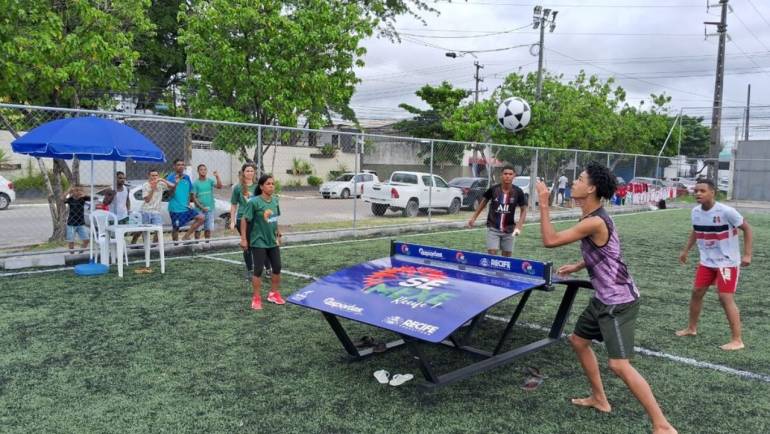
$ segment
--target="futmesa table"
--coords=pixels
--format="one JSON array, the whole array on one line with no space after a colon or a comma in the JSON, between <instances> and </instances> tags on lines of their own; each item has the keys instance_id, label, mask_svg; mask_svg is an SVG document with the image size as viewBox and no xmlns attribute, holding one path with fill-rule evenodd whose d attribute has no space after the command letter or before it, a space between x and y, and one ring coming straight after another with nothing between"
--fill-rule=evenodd
<instances>
[{"instance_id":1,"label":"futmesa table","mask_svg":"<svg viewBox=\"0 0 770 434\"><path fill-rule=\"evenodd\" d=\"M374 348L357 348L339 320L344 318L394 332L401 338L385 344L387 350L406 345L428 383L420 386L431 388L443 386L511 362L516 358L559 341L576 295L580 288L592 288L590 282L576 279L564 280L552 275L552 263L503 257L471 252L391 241L391 256L348 267L324 277L289 296L287 300L296 305L320 311L350 356L361 358L374 354ZM564 293L546 338L508 350L502 350L533 291L554 291L556 284L566 285ZM489 309L501 302L518 295L519 301L507 324L503 327L494 348L485 350L468 345L474 331ZM443 345L472 355L480 360L450 372L438 374L422 349L421 344Z\"/></svg>"}]
</instances>

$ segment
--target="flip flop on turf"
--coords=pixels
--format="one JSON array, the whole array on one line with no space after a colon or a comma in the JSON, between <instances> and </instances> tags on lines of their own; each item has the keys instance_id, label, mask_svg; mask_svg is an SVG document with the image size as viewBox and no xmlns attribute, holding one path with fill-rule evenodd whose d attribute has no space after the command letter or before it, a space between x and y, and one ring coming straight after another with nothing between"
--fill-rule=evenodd
<instances>
[{"instance_id":1,"label":"flip flop on turf","mask_svg":"<svg viewBox=\"0 0 770 434\"><path fill-rule=\"evenodd\" d=\"M522 384L521 388L526 391L533 391L540 387L544 381L544 377L528 376Z\"/></svg>"},{"instance_id":2,"label":"flip flop on turf","mask_svg":"<svg viewBox=\"0 0 770 434\"><path fill-rule=\"evenodd\" d=\"M392 386L399 386L409 381L415 377L411 374L395 374L389 383Z\"/></svg>"},{"instance_id":3,"label":"flip flop on turf","mask_svg":"<svg viewBox=\"0 0 770 434\"><path fill-rule=\"evenodd\" d=\"M544 379L548 378L547 376L542 373L541 372L538 368L534 367L526 367L522 369L525 375L532 377L535 377Z\"/></svg>"},{"instance_id":4,"label":"flip flop on turf","mask_svg":"<svg viewBox=\"0 0 770 434\"><path fill-rule=\"evenodd\" d=\"M388 371L384 370L379 370L374 372L374 376L380 384L388 384L390 380L390 375Z\"/></svg>"}]
</instances>

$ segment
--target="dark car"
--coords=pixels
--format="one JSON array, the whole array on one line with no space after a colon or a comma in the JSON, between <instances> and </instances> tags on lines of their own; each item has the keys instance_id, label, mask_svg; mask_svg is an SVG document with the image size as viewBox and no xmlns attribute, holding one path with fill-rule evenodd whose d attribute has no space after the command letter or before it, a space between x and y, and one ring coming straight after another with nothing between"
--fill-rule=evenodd
<instances>
[{"instance_id":1,"label":"dark car","mask_svg":"<svg viewBox=\"0 0 770 434\"><path fill-rule=\"evenodd\" d=\"M483 199L483 194L488 188L488 182L487 178L471 177L458 177L453 179L448 183L450 187L459 188L462 192L462 207L475 211Z\"/></svg>"}]
</instances>

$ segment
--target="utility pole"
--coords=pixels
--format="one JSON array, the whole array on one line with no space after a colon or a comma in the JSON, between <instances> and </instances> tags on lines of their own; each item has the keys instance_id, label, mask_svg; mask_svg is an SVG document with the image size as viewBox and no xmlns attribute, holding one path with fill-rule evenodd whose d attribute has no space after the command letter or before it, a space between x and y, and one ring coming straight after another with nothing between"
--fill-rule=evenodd
<instances>
[{"instance_id":1,"label":"utility pole","mask_svg":"<svg viewBox=\"0 0 770 434\"><path fill-rule=\"evenodd\" d=\"M479 92L484 92L488 89L479 89L479 84L485 80L479 76L480 69L485 68L478 61L474 61L475 71L474 80L475 78L475 92L474 103L478 103L479 97Z\"/></svg>"},{"instance_id":2,"label":"utility pole","mask_svg":"<svg viewBox=\"0 0 770 434\"><path fill-rule=\"evenodd\" d=\"M540 101L542 92L543 76L544 41L545 33L545 27L549 24L551 34L555 29L555 21L558 11L553 11L549 8L543 9L541 5L534 6L533 21L533 29L540 29L540 37L538 45L538 70L536 96L536 100Z\"/></svg>"},{"instance_id":3,"label":"utility pole","mask_svg":"<svg viewBox=\"0 0 770 434\"><path fill-rule=\"evenodd\" d=\"M744 140L747 141L749 140L749 130L750 112L751 90L751 84L748 84L747 96L746 113L744 131Z\"/></svg>"},{"instance_id":4,"label":"utility pole","mask_svg":"<svg viewBox=\"0 0 770 434\"><path fill-rule=\"evenodd\" d=\"M720 22L704 22L704 24L717 26L717 31L719 38L718 54L716 72L712 117L710 140L708 170L707 176L714 181L715 185L718 181L718 160L720 149L721 120L723 89L724 75L725 49L727 34L727 21L728 0L718 0L721 7L721 18Z\"/></svg>"}]
</instances>

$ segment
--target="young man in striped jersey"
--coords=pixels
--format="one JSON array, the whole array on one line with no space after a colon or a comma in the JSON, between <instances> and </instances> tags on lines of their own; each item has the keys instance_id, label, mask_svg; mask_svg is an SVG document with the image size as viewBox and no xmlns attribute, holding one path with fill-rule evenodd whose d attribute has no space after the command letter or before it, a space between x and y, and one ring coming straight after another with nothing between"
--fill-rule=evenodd
<instances>
[{"instance_id":1,"label":"young man in striped jersey","mask_svg":"<svg viewBox=\"0 0 770 434\"><path fill-rule=\"evenodd\" d=\"M472 228L479 215L489 202L489 207L486 225L488 227L486 245L488 254L497 255L500 250L503 256L511 257L513 246L513 237L519 236L526 218L527 206L527 200L523 191L513 183L515 172L512 166L506 165L502 170L501 183L491 187L483 194L482 201L467 225ZM518 221L514 219L517 206L520 210Z\"/></svg>"},{"instance_id":2,"label":"young man in striped jersey","mask_svg":"<svg viewBox=\"0 0 770 434\"><path fill-rule=\"evenodd\" d=\"M588 305L578 319L569 340L589 381L591 392L589 397L572 399L574 405L593 408L601 412L611 412L611 406L605 393L596 356L591 347L593 340L604 341L609 358L608 366L613 373L620 377L644 408L651 419L654 434L677 433L662 412L647 381L630 363L634 350L634 339L636 319L638 314L640 293L628 271L622 252L619 236L613 221L602 205L602 199L609 200L615 192L617 183L615 175L606 167L592 161L572 184L572 196L583 212L579 222L570 228L557 232L550 219L548 187L540 180L536 185L539 201L541 234L544 246L550 248L580 242L583 259L577 263L561 266L556 273L565 276L583 269L587 270L595 292Z\"/></svg>"},{"instance_id":3,"label":"young man in striped jersey","mask_svg":"<svg viewBox=\"0 0 770 434\"><path fill-rule=\"evenodd\" d=\"M695 196L699 205L692 210L691 215L693 229L686 244L679 257L680 264L686 264L690 250L697 241L700 257L700 261L696 271L689 309L689 320L688 327L676 332L676 336L695 336L705 293L711 285L716 285L720 302L726 314L731 332L731 341L719 347L724 350L739 350L744 348L741 333L741 324L739 311L734 298L741 266L750 266L752 251L752 229L736 209L715 201L716 189L714 183L708 179L698 179L695 188ZM744 247L742 256L739 249L739 238L738 229L742 229L744 236Z\"/></svg>"}]
</instances>

